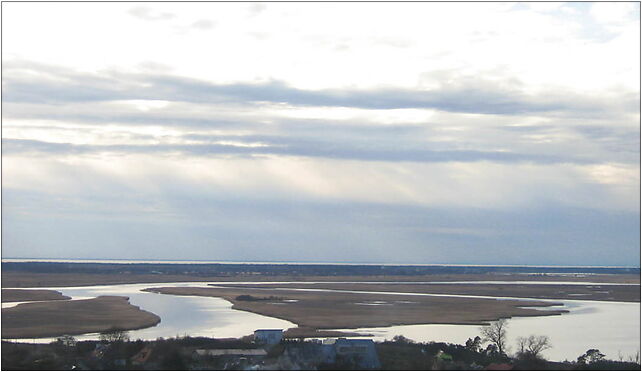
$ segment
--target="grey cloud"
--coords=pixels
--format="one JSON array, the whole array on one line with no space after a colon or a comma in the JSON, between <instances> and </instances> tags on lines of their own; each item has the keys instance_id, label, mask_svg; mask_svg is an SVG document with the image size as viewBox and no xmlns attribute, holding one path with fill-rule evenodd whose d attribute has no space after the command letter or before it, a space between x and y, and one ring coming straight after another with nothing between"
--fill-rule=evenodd
<instances>
[{"instance_id":1,"label":"grey cloud","mask_svg":"<svg viewBox=\"0 0 642 372\"><path fill-rule=\"evenodd\" d=\"M593 126L585 125L583 126L573 126L572 129L592 142L600 145L610 152L615 153L627 153L633 156L633 158L639 162L640 148L640 134L639 127L637 130L630 128L622 128L611 126L602 125L598 126Z\"/></svg>"},{"instance_id":2,"label":"grey cloud","mask_svg":"<svg viewBox=\"0 0 642 372\"><path fill-rule=\"evenodd\" d=\"M261 127L261 123L248 120L243 120L227 115L196 112L192 112L184 108L182 103L173 103L171 109L152 112L142 112L128 105L102 102L96 102L69 104L32 104L13 102L6 102L3 108L3 117L17 119L31 119L80 122L84 124L97 125L112 123L124 123L129 126L146 125L177 127L184 129L197 128L240 128L249 129ZM244 109L248 110L253 107L245 105Z\"/></svg>"},{"instance_id":3,"label":"grey cloud","mask_svg":"<svg viewBox=\"0 0 642 372\"><path fill-rule=\"evenodd\" d=\"M485 161L514 163L525 162L549 164L558 163L591 163L586 159L537 154L525 154L495 151L456 150L404 149L399 150L355 145L351 146L339 143L319 142L300 140L284 140L264 146L254 147L217 144L191 144L187 145L167 144L141 145L81 145L66 143L54 143L31 140L4 138L2 141L4 154L79 154L104 152L129 154L134 153L177 153L200 156L221 155L228 155L246 157L251 156L274 155L298 156L371 161L408 162L466 162ZM231 139L237 140L242 139L268 139L268 137L224 137L220 140Z\"/></svg>"},{"instance_id":4,"label":"grey cloud","mask_svg":"<svg viewBox=\"0 0 642 372\"><path fill-rule=\"evenodd\" d=\"M497 126L496 129L504 131L522 133L538 133L547 131L555 127L544 124L538 125L511 125Z\"/></svg>"},{"instance_id":5,"label":"grey cloud","mask_svg":"<svg viewBox=\"0 0 642 372\"><path fill-rule=\"evenodd\" d=\"M450 112L513 115L535 113L564 112L577 112L597 114L616 111L637 112L638 94L622 94L619 100L604 102L596 98L577 95L569 92L551 93L539 96L530 96L523 93L513 83L500 84L479 80L456 80L432 90L389 88L362 90L347 89L305 90L295 88L278 81L255 84L242 83L230 84L214 84L206 81L169 75L137 74L126 74L114 72L106 72L100 75L81 74L61 69L57 71L50 67L44 70L57 79L32 78L13 73L13 69L21 66L11 65L4 70L4 100L10 102L29 102L44 103L100 101L138 99L154 99L202 103L245 102L261 102L284 103L303 106L327 106L378 109L425 108Z\"/></svg>"},{"instance_id":6,"label":"grey cloud","mask_svg":"<svg viewBox=\"0 0 642 372\"><path fill-rule=\"evenodd\" d=\"M57 122L81 123L78 130L100 134L101 126L115 124L128 126L163 126L178 129L182 138L203 142L196 145L119 146L103 147L7 142L6 153L89 153L99 151L149 153L165 153L174 152L197 155L241 156L284 155L380 161L443 162L459 161L528 162L543 164L573 163L578 164L609 162L635 163L639 161L639 131L633 127L631 120L637 113L619 115L621 106L596 106L588 113L572 97L553 106L569 110L559 118L558 113L535 124L524 124L518 115L497 119L501 125L490 119L468 119L466 115L445 115L444 123L437 115L434 122L386 125L369 121L288 118L263 113L264 102L285 102L292 105L329 105L374 108L412 107L423 93L428 97L437 96L437 92L417 92L410 90L341 91L337 90L302 91L281 83L216 85L203 81L158 74L125 74L111 71L100 74L83 74L46 65L13 62L5 64L3 118L19 119L7 126L16 130L32 125L26 119L52 120L52 129L60 128ZM490 98L471 95L461 110L456 108L455 93L469 89L478 92L490 91L493 85L482 81L466 82L447 72L440 72L450 83L431 104L455 111L470 110L484 99L502 104L504 97L498 92ZM142 112L131 105L114 101L128 99L160 99L170 101L169 106ZM217 141L261 142L268 146L259 148L217 145ZM498 85L499 89L519 98L519 83L510 81ZM252 136L207 137L210 130L253 133ZM123 136L134 140L136 130L123 128ZM510 103L514 109L531 105L528 101ZM41 78L35 79L24 71L39 71ZM163 143L171 142L159 137L148 140ZM447 131L451 125L459 131Z\"/></svg>"}]
</instances>

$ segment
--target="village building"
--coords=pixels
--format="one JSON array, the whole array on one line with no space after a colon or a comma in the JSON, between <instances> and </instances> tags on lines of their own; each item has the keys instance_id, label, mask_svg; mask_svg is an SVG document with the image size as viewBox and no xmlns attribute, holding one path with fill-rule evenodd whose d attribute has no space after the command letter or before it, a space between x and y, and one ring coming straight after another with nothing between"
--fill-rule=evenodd
<instances>
[{"instance_id":1,"label":"village building","mask_svg":"<svg viewBox=\"0 0 642 372\"><path fill-rule=\"evenodd\" d=\"M337 364L343 366L349 365L361 369L377 369L381 367L376 351L374 342L369 339L352 339L340 338L338 339L327 339L322 342L317 342L295 343L287 344L284 352L280 361L280 365L282 369L315 369L320 365L333 365Z\"/></svg>"},{"instance_id":2,"label":"village building","mask_svg":"<svg viewBox=\"0 0 642 372\"><path fill-rule=\"evenodd\" d=\"M369 339L354 339L338 338L332 344L332 340L323 344L334 345L334 349L336 353L336 359L341 359L345 361L349 361L355 363L359 368L368 369L376 369L380 368L380 365L373 340Z\"/></svg>"},{"instance_id":3,"label":"village building","mask_svg":"<svg viewBox=\"0 0 642 372\"><path fill-rule=\"evenodd\" d=\"M259 329L254 332L254 338L255 342L259 344L264 344L271 345L278 344L282 340L283 336L283 329Z\"/></svg>"}]
</instances>

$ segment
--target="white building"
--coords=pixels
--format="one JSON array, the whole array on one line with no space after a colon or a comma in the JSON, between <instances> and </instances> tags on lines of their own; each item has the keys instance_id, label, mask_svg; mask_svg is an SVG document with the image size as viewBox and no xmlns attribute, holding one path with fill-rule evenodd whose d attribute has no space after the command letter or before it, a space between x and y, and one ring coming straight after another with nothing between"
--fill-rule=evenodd
<instances>
[{"instance_id":1,"label":"white building","mask_svg":"<svg viewBox=\"0 0 642 372\"><path fill-rule=\"evenodd\" d=\"M278 344L281 340L283 336L283 329L261 329L254 332L254 338L255 342L263 344Z\"/></svg>"}]
</instances>

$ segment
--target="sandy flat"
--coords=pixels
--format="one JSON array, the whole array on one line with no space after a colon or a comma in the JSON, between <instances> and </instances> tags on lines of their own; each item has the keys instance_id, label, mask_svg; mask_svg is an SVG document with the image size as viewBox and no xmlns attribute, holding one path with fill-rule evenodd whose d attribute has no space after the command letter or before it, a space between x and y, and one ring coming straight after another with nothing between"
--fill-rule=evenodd
<instances>
[{"instance_id":1,"label":"sandy flat","mask_svg":"<svg viewBox=\"0 0 642 372\"><path fill-rule=\"evenodd\" d=\"M233 284L225 285L231 287L290 288L346 290L367 291L446 294L507 297L549 299L564 299L633 302L640 302L640 285L565 285L549 284L545 285L529 284L436 284L380 283L376 284L362 283L307 283L272 284Z\"/></svg>"},{"instance_id":2,"label":"sandy flat","mask_svg":"<svg viewBox=\"0 0 642 372\"><path fill-rule=\"evenodd\" d=\"M161 321L159 317L130 304L127 297L113 296L102 296L86 300L54 301L21 304L13 308L2 309L2 339L52 337L65 334L74 335L95 332L100 332L112 329L130 330L144 328L156 325Z\"/></svg>"},{"instance_id":3,"label":"sandy flat","mask_svg":"<svg viewBox=\"0 0 642 372\"><path fill-rule=\"evenodd\" d=\"M176 295L190 295L220 297L233 303L233 308L287 320L296 323L299 327L322 330L329 329L379 327L395 325L424 324L473 324L482 325L499 318L522 316L558 315L563 311L530 309L526 306L547 306L553 302L533 301L501 301L490 299L469 299L450 297L434 297L399 295L382 295L275 290L271 289L267 290L239 288L201 288L168 287L145 289L151 292ZM266 300L244 301L236 299L241 295L247 295Z\"/></svg>"},{"instance_id":4,"label":"sandy flat","mask_svg":"<svg viewBox=\"0 0 642 372\"><path fill-rule=\"evenodd\" d=\"M2 302L14 302L37 301L69 300L71 298L63 295L60 292L51 290L32 290L10 289L2 289L1 294Z\"/></svg>"}]
</instances>

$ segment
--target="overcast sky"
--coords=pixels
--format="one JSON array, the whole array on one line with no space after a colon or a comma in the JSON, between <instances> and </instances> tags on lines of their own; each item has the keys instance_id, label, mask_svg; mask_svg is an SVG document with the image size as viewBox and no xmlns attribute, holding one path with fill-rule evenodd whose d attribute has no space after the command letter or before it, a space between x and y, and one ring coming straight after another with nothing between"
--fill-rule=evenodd
<instances>
[{"instance_id":1,"label":"overcast sky","mask_svg":"<svg viewBox=\"0 0 642 372\"><path fill-rule=\"evenodd\" d=\"M157 259L397 263L623 265L640 266L640 75L640 3L2 3L2 257Z\"/></svg>"}]
</instances>

